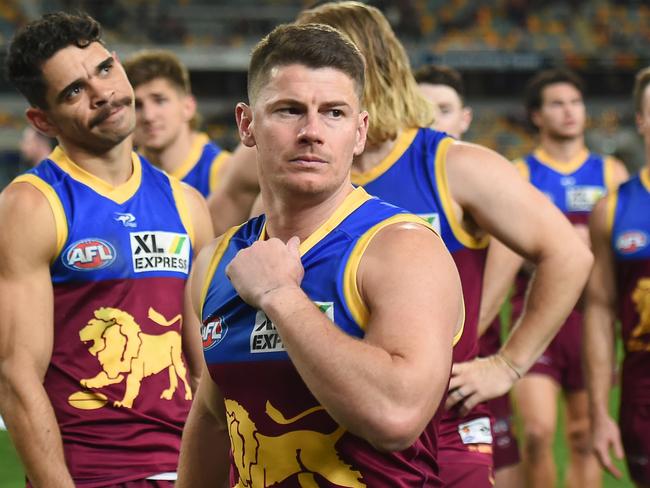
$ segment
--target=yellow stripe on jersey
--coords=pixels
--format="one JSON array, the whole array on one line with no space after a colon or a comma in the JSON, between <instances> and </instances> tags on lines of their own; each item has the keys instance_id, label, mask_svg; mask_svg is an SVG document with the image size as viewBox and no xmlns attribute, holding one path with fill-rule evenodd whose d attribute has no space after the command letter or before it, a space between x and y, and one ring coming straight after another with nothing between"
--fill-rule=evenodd
<instances>
[{"instance_id":1,"label":"yellow stripe on jersey","mask_svg":"<svg viewBox=\"0 0 650 488\"><path fill-rule=\"evenodd\" d=\"M513 164L518 171L521 175L526 181L530 181L530 171L528 166L523 159L518 159L514 161L513 160Z\"/></svg>"},{"instance_id":2,"label":"yellow stripe on jersey","mask_svg":"<svg viewBox=\"0 0 650 488\"><path fill-rule=\"evenodd\" d=\"M219 182L220 174L225 162L231 155L231 153L227 151L223 150L214 158L210 168L209 181L209 192L212 193L218 186Z\"/></svg>"},{"instance_id":3,"label":"yellow stripe on jersey","mask_svg":"<svg viewBox=\"0 0 650 488\"><path fill-rule=\"evenodd\" d=\"M430 224L419 217L411 214L397 214L377 224L365 232L356 243L347 261L343 277L343 290L345 303L350 311L353 318L357 324L362 330L366 330L369 318L369 312L367 307L362 298L358 288L357 277L358 269L362 258L371 241L381 230L390 225L398 223L410 222L425 226L440 238L436 232ZM463 311L462 325L459 331L455 336L453 340L453 345L456 345L462 336L464 327L465 315L464 304Z\"/></svg>"},{"instance_id":4,"label":"yellow stripe on jersey","mask_svg":"<svg viewBox=\"0 0 650 488\"><path fill-rule=\"evenodd\" d=\"M198 162L204 147L209 141L208 135L204 133L199 133L194 135L190 150L184 161L170 174L182 181Z\"/></svg>"},{"instance_id":5,"label":"yellow stripe on jersey","mask_svg":"<svg viewBox=\"0 0 650 488\"><path fill-rule=\"evenodd\" d=\"M376 166L365 172L351 172L351 180L353 184L362 186L374 180L380 176L393 166L410 146L418 133L418 128L406 129L398 138L394 146L389 154Z\"/></svg>"},{"instance_id":6,"label":"yellow stripe on jersey","mask_svg":"<svg viewBox=\"0 0 650 488\"><path fill-rule=\"evenodd\" d=\"M447 176L446 164L446 159L449 147L456 141L453 138L449 137L444 139L439 143L434 164L436 184L443 210L455 238L467 248L476 249L481 249L486 247L489 242L489 236L486 235L479 239L477 239L466 231L458 220L455 212L452 198L450 193Z\"/></svg>"},{"instance_id":7,"label":"yellow stripe on jersey","mask_svg":"<svg viewBox=\"0 0 650 488\"><path fill-rule=\"evenodd\" d=\"M66 214L59 198L52 186L37 176L32 174L24 174L14 179L11 184L24 182L30 184L39 190L45 197L48 201L54 217L56 230L56 251L52 261L53 262L58 258L68 238L68 226Z\"/></svg>"},{"instance_id":8,"label":"yellow stripe on jersey","mask_svg":"<svg viewBox=\"0 0 650 488\"><path fill-rule=\"evenodd\" d=\"M640 171L640 178L641 182L648 192L650 192L650 168L649 170L647 166Z\"/></svg>"},{"instance_id":9,"label":"yellow stripe on jersey","mask_svg":"<svg viewBox=\"0 0 650 488\"><path fill-rule=\"evenodd\" d=\"M587 148L583 148L569 161L565 162L561 162L553 158L545 151L540 146L534 150L533 154L540 162L549 167L562 174L568 175L579 169L586 161L589 155Z\"/></svg>"},{"instance_id":10,"label":"yellow stripe on jersey","mask_svg":"<svg viewBox=\"0 0 650 488\"><path fill-rule=\"evenodd\" d=\"M200 298L199 306L199 310L202 315L203 309L208 290L218 266L233 236L241 226L241 225L230 228L222 235L210 260L205 277L203 281Z\"/></svg>"},{"instance_id":11,"label":"yellow stripe on jersey","mask_svg":"<svg viewBox=\"0 0 650 488\"><path fill-rule=\"evenodd\" d=\"M607 235L611 237L614 222L615 212L617 204L618 198L618 189L616 189L607 196L606 205L606 229Z\"/></svg>"},{"instance_id":12,"label":"yellow stripe on jersey","mask_svg":"<svg viewBox=\"0 0 650 488\"><path fill-rule=\"evenodd\" d=\"M172 190L172 192L181 221L186 230L193 248L195 244L195 235L193 223L185 197L183 183L177 179L171 176L168 176Z\"/></svg>"},{"instance_id":13,"label":"yellow stripe on jersey","mask_svg":"<svg viewBox=\"0 0 650 488\"><path fill-rule=\"evenodd\" d=\"M141 162L138 156L134 151L131 155L133 171L127 181L120 185L114 186L82 168L72 161L58 145L49 157L54 163L66 172L73 178L91 188L99 194L119 204L122 204L132 197L140 187L142 172Z\"/></svg>"}]
</instances>

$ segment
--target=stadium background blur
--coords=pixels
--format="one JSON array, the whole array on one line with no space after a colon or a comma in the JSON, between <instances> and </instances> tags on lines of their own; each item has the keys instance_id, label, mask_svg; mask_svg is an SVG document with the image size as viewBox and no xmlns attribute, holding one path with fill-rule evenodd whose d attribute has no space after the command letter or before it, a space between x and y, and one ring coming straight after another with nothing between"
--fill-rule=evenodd
<instances>
[{"instance_id":1,"label":"stadium background blur","mask_svg":"<svg viewBox=\"0 0 650 488\"><path fill-rule=\"evenodd\" d=\"M619 157L633 173L644 163L643 144L635 129L631 93L635 72L650 65L650 3L642 0L563 0L379 0L370 2L384 12L407 49L414 69L426 63L446 64L461 70L465 80L468 104L474 108L474 121L466 139L493 148L511 159L520 156L534 147L534 134L527 123L522 101L524 83L536 70L549 67L565 66L578 72L586 81L588 114L587 145L594 151ZM59 10L86 11L102 23L107 44L123 59L139 49L161 47L173 50L190 69L192 83L206 131L225 148L233 149L238 140L233 116L235 102L245 100L246 70L250 48L277 24L292 21L301 9L311 5L314 1L284 0L0 0L0 61L4 67L5 48L17 27L47 12ZM0 189L24 168L17 145L25 123L25 103L1 76L0 85ZM11 449L6 432L0 432L0 488L23 486L19 464ZM566 452L559 437L555 451L562 470ZM629 481L617 482L607 476L605 486L632 486Z\"/></svg>"}]
</instances>

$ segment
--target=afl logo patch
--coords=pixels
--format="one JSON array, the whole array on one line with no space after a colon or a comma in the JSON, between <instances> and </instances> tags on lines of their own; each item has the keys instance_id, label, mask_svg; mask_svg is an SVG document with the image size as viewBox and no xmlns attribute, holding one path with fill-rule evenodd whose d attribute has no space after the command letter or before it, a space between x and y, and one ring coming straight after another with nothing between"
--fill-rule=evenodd
<instances>
[{"instance_id":1,"label":"afl logo patch","mask_svg":"<svg viewBox=\"0 0 650 488\"><path fill-rule=\"evenodd\" d=\"M104 240L96 238L90 238L75 242L68 247L64 253L63 258L64 265L70 269L82 271L92 271L101 269L107 267L115 261L116 253L112 245Z\"/></svg>"},{"instance_id":2,"label":"afl logo patch","mask_svg":"<svg viewBox=\"0 0 650 488\"><path fill-rule=\"evenodd\" d=\"M633 230L621 234L616 240L616 249L623 254L631 254L638 251L646 246L648 242L648 238L645 232Z\"/></svg>"},{"instance_id":3,"label":"afl logo patch","mask_svg":"<svg viewBox=\"0 0 650 488\"><path fill-rule=\"evenodd\" d=\"M228 330L227 324L222 317L218 317L215 319L210 321L202 326L201 330L203 346L204 351L210 350L220 343L226 335Z\"/></svg>"}]
</instances>

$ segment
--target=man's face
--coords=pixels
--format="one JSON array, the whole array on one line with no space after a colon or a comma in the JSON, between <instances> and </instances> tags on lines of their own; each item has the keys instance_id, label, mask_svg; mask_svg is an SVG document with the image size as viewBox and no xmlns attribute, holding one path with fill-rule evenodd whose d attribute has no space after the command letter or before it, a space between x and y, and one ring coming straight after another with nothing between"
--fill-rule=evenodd
<instances>
[{"instance_id":1,"label":"man's face","mask_svg":"<svg viewBox=\"0 0 650 488\"><path fill-rule=\"evenodd\" d=\"M135 139L136 145L150 151L159 152L170 146L178 137L182 130L187 128L195 112L195 105L192 96L183 93L165 78L158 78L139 85L135 89L136 124Z\"/></svg>"},{"instance_id":2,"label":"man's face","mask_svg":"<svg viewBox=\"0 0 650 488\"><path fill-rule=\"evenodd\" d=\"M257 147L261 185L268 184L273 191L310 195L321 193L328 193L349 181L349 173L353 157L361 153L364 148L368 124L368 114L360 111L360 103L353 80L345 73L333 68L322 68L314 69L297 64L272 68L267 83L259 89L252 107L238 106L238 123L244 144Z\"/></svg>"},{"instance_id":3,"label":"man's face","mask_svg":"<svg viewBox=\"0 0 650 488\"><path fill-rule=\"evenodd\" d=\"M541 133L545 134L553 139L572 139L583 136L586 118L586 110L581 93L574 85L564 82L547 85L542 91L542 104L539 110L533 113L532 119L534 124L539 128Z\"/></svg>"},{"instance_id":4,"label":"man's face","mask_svg":"<svg viewBox=\"0 0 650 488\"><path fill-rule=\"evenodd\" d=\"M472 115L470 109L464 106L458 94L452 87L442 84L419 83L419 88L424 97L433 103L437 113L433 126L434 129L446 132L459 140L467 130L471 122Z\"/></svg>"},{"instance_id":5,"label":"man's face","mask_svg":"<svg viewBox=\"0 0 650 488\"><path fill-rule=\"evenodd\" d=\"M45 125L39 128L48 135L59 138L66 148L72 146L93 153L104 152L116 146L133 132L135 124L135 115L133 105L133 91L120 62L98 42L94 42L83 49L75 46L69 46L60 50L42 65L42 74L47 86L46 95L48 106L46 110L30 109L27 116L39 118Z\"/></svg>"}]
</instances>

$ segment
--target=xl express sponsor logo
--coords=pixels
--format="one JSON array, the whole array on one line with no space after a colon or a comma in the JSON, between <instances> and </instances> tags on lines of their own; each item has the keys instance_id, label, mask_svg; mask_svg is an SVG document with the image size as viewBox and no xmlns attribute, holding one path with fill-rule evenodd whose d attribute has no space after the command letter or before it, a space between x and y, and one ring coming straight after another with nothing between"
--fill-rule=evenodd
<instances>
[{"instance_id":1,"label":"xl express sponsor logo","mask_svg":"<svg viewBox=\"0 0 650 488\"><path fill-rule=\"evenodd\" d=\"M77 241L69 246L64 252L62 260L65 266L71 269L81 271L92 271L101 269L106 267L113 263L116 257L116 252L112 245L108 242L102 239L96 238L89 238Z\"/></svg>"},{"instance_id":2,"label":"xl express sponsor logo","mask_svg":"<svg viewBox=\"0 0 650 488\"><path fill-rule=\"evenodd\" d=\"M130 239L133 267L135 273L154 271L168 271L188 273L190 261L190 242L187 234L158 231L130 232Z\"/></svg>"}]
</instances>

